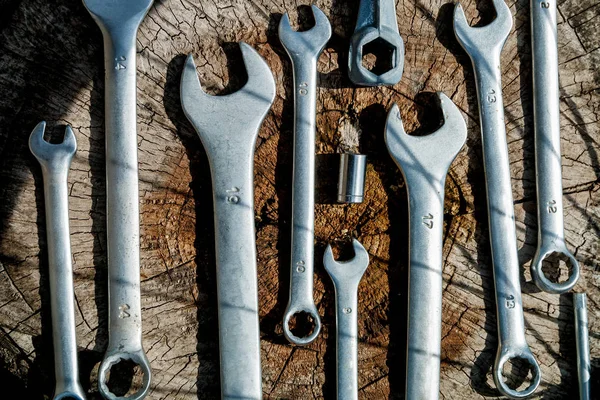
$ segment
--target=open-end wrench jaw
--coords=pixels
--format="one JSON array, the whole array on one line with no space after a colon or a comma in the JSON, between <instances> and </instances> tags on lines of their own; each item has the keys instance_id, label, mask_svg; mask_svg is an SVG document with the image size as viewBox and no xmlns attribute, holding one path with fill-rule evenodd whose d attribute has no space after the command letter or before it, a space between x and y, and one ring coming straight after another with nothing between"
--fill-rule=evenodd
<instances>
[{"instance_id":1,"label":"open-end wrench jaw","mask_svg":"<svg viewBox=\"0 0 600 400\"><path fill-rule=\"evenodd\" d=\"M438 92L437 97L443 116L443 124L436 132L423 136L413 136L405 133L398 106L395 103L388 114L385 132L385 140L388 150L405 176L409 176L414 173L420 175L424 173L431 175L430 178L443 182L450 165L466 141L467 131L465 122L458 108L445 94Z\"/></svg>"},{"instance_id":2,"label":"open-end wrench jaw","mask_svg":"<svg viewBox=\"0 0 600 400\"><path fill-rule=\"evenodd\" d=\"M344 261L335 261L331 245L328 245L325 251L324 258L324 266L337 288L341 285L350 285L350 287L357 287L369 264L369 254L362 244L358 240L353 239L352 244L355 255L352 259Z\"/></svg>"},{"instance_id":3,"label":"open-end wrench jaw","mask_svg":"<svg viewBox=\"0 0 600 400\"><path fill-rule=\"evenodd\" d=\"M327 17L317 6L313 5L311 7L315 23L313 27L305 31L294 31L291 25L287 12L281 18L278 29L279 38L291 58L295 59L299 57L306 57L307 53L317 56L322 52L332 34L331 26Z\"/></svg>"},{"instance_id":4,"label":"open-end wrench jaw","mask_svg":"<svg viewBox=\"0 0 600 400\"><path fill-rule=\"evenodd\" d=\"M457 39L463 47L470 55L477 54L482 51L486 52L495 51L498 55L503 47L505 42L509 35L513 25L513 20L512 15L508 6L503 0L492 0L497 14L496 18L489 25L478 27L471 27L467 21L464 11L460 3L456 3L453 20L455 34Z\"/></svg>"},{"instance_id":5,"label":"open-end wrench jaw","mask_svg":"<svg viewBox=\"0 0 600 400\"><path fill-rule=\"evenodd\" d=\"M266 62L252 47L241 41L240 46L248 78L246 84L236 92L222 96L209 95L202 89L192 55L188 55L182 75L180 91L182 107L185 114L195 128L203 143L207 148L209 156L219 147L232 147L236 145L243 145L246 149L248 142L255 143L259 128L275 97L275 84L273 76ZM245 132L251 132L251 135L244 135Z\"/></svg>"},{"instance_id":6,"label":"open-end wrench jaw","mask_svg":"<svg viewBox=\"0 0 600 400\"><path fill-rule=\"evenodd\" d=\"M56 165L61 163L64 168L65 172L67 171L72 159L76 152L77 146L75 136L70 126L66 126L64 137L62 143L54 144L48 142L44 139L44 135L47 122L43 121L36 125L29 138L29 148L32 153L40 163L45 172L50 164Z\"/></svg>"}]
</instances>

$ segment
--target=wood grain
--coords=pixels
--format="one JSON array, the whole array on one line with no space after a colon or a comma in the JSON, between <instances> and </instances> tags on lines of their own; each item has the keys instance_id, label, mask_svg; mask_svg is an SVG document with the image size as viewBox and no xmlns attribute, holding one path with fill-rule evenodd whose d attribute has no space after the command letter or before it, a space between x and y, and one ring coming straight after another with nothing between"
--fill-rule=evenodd
<instances>
[{"instance_id":1,"label":"wood grain","mask_svg":"<svg viewBox=\"0 0 600 400\"><path fill-rule=\"evenodd\" d=\"M138 35L138 122L141 219L142 295L144 344L155 374L149 399L214 399L219 397L218 349L211 184L205 152L181 110L178 87L185 54L194 53L201 80L211 93L228 93L242 86L245 77L237 42L245 41L255 47L271 66L277 85L277 98L260 131L255 160L255 199L259 276L263 385L265 399L333 398L335 393L334 289L319 260L327 243L343 244L356 235L373 258L359 289L359 378L361 399L403 398L404 383L407 259L407 198L401 175L387 153L383 140L384 117L393 103L398 103L407 131L434 131L440 112L433 106L431 92L443 91L458 105L468 123L468 141L449 172L445 205L443 323L441 397L451 399L498 398L490 373L496 350L496 321L477 105L472 66L452 33L452 3L440 1L399 1L396 8L400 32L406 43L405 72L400 84L383 88L355 88L346 77L346 56L359 2L320 0L315 3L330 17L334 35L319 61L318 124L318 204L316 208L316 252L315 297L324 327L317 341L305 348L292 347L283 339L281 321L288 294L293 112L291 65L275 33L282 13L289 12L293 22L309 26L306 2L156 0ZM45 233L40 170L27 148L28 135L38 121L47 120L53 137L58 137L67 123L73 126L80 146L69 175L71 236L74 262L77 324L83 384L92 399L98 398L96 372L107 343L107 290L105 209L103 48L100 31L79 1L0 0L0 319L0 381L31 399L50 398L54 386ZM561 93L561 123L566 239L582 266L582 277L576 289L589 292L592 365L597 370L600 357L599 287L600 179L600 90L600 7L595 0L561 0L559 6L559 46ZM535 398L558 399L576 393L577 384L571 296L543 294L533 285L528 267L535 250L537 234L533 138L529 1L509 2L516 23L502 55L503 87L528 343L542 367L543 381ZM366 200L360 205L333 205L330 192L335 189L335 153L345 145L341 138L349 131L360 135L360 151L368 155ZM494 16L488 1L461 1L471 22L489 22ZM116 386L130 383L116 379Z\"/></svg>"}]
</instances>

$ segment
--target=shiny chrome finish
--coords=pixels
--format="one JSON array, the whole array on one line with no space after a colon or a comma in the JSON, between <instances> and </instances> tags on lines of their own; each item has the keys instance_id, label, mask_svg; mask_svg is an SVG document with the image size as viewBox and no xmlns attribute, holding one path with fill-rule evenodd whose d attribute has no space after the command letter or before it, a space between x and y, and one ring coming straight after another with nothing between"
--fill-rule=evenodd
<instances>
[{"instance_id":1,"label":"shiny chrome finish","mask_svg":"<svg viewBox=\"0 0 600 400\"><path fill-rule=\"evenodd\" d=\"M107 374L111 367L123 360L131 360L140 366L144 376L142 387L127 399L143 399L148 392L151 379L151 369L142 345L141 303L140 299L139 212L136 106L136 39L138 28L152 4L152 0L109 1L105 0L82 0L85 6L103 33L105 58L105 117L107 216L107 249L109 292L109 342L104 359L99 370L99 391L106 399L116 399L106 384Z\"/></svg>"},{"instance_id":2,"label":"shiny chrome finish","mask_svg":"<svg viewBox=\"0 0 600 400\"><path fill-rule=\"evenodd\" d=\"M340 155L340 161L338 183L338 188L337 201L340 203L361 203L364 198L365 180L367 159L366 155L345 153Z\"/></svg>"},{"instance_id":3,"label":"shiny chrome finish","mask_svg":"<svg viewBox=\"0 0 600 400\"><path fill-rule=\"evenodd\" d=\"M509 7L501 0L493 0L497 15L493 22L483 27L470 27L460 3L456 4L454 14L454 31L459 42L469 55L474 67L480 117L487 196L489 227L496 296L498 339L498 348L494 369L494 380L498 389L503 395L513 398L526 398L537 389L541 379L540 368L526 341L520 281L520 269L518 257L514 211L502 96L500 61L501 52L512 28L512 17ZM502 370L506 362L517 357L527 362L531 369L533 376L530 386L521 391L510 388L503 379Z\"/></svg>"},{"instance_id":4,"label":"shiny chrome finish","mask_svg":"<svg viewBox=\"0 0 600 400\"><path fill-rule=\"evenodd\" d=\"M279 25L279 37L293 64L294 99L294 152L293 175L292 211L290 294L283 322L284 334L289 342L299 345L307 345L317 337L321 328L321 320L313 300L314 250L314 211L316 119L317 61L331 35L331 27L325 14L316 6L312 6L315 23L315 27L303 32L297 32L292 29L288 15L284 14ZM301 311L310 315L316 325L310 335L301 338L294 335L289 328L290 319Z\"/></svg>"},{"instance_id":5,"label":"shiny chrome finish","mask_svg":"<svg viewBox=\"0 0 600 400\"><path fill-rule=\"evenodd\" d=\"M351 260L339 262L334 259L331 246L327 247L323 258L324 266L333 281L336 295L336 318L337 396L337 400L358 400L358 394L358 330L357 321L358 305L357 298L358 286L369 264L369 254L358 240L353 239L353 245L355 256Z\"/></svg>"},{"instance_id":6,"label":"shiny chrome finish","mask_svg":"<svg viewBox=\"0 0 600 400\"><path fill-rule=\"evenodd\" d=\"M403 73L404 55L404 43L399 34L396 16L396 9L394 0L360 0L357 22L354 33L351 38L351 43L348 56L348 68L349 76L354 84L366 86L394 85L399 82ZM382 42L391 49L391 69L379 75L368 70L363 64L363 46L378 40Z\"/></svg>"},{"instance_id":7,"label":"shiny chrome finish","mask_svg":"<svg viewBox=\"0 0 600 400\"><path fill-rule=\"evenodd\" d=\"M566 246L564 235L560 139L560 117L558 67L557 9L555 1L531 0L531 22L533 59L534 115L538 224L538 247L531 265L531 273L535 283L541 290L551 293L564 293L572 289L579 279L580 269L578 262ZM553 282L546 277L542 268L544 259L554 254L560 254L567 258L572 268L572 273L567 281L560 283Z\"/></svg>"},{"instance_id":8,"label":"shiny chrome finish","mask_svg":"<svg viewBox=\"0 0 600 400\"><path fill-rule=\"evenodd\" d=\"M402 172L409 196L409 252L410 258L409 271L407 355L406 389L405 394L406 399L431 400L439 398L442 308L443 238L444 198L446 176L451 164L465 143L467 135L467 127L459 110L445 94L438 92L439 103L443 113L444 125L435 132L426 136L410 136L405 132L397 105L393 106L388 115L385 136L386 144L392 157Z\"/></svg>"},{"instance_id":9,"label":"shiny chrome finish","mask_svg":"<svg viewBox=\"0 0 600 400\"><path fill-rule=\"evenodd\" d=\"M45 122L40 122L31 133L29 141L29 149L41 165L43 176L49 271L50 295L56 385L53 399L85 399L85 393L79 382L75 320L72 258L70 242L68 206L68 172L77 148L75 136L70 126L66 128L63 142L59 144L50 144L44 140Z\"/></svg>"},{"instance_id":10,"label":"shiny chrome finish","mask_svg":"<svg viewBox=\"0 0 600 400\"><path fill-rule=\"evenodd\" d=\"M590 400L590 390L591 368L590 360L589 337L588 326L587 303L587 298L585 293L573 293L573 303L575 318L575 331L577 355L578 384L579 388L579 396L580 400Z\"/></svg>"},{"instance_id":11,"label":"shiny chrome finish","mask_svg":"<svg viewBox=\"0 0 600 400\"><path fill-rule=\"evenodd\" d=\"M221 396L225 400L244 399L262 399L258 307L257 262L255 235L253 167L254 163L254 151L259 129L275 98L275 82L267 64L255 50L247 44L239 43L248 77L247 83L239 90L226 96L212 96L205 93L202 89L192 56L188 56L181 79L181 98L183 111L197 132L208 156L212 178L214 208L218 306L220 364L221 372Z\"/></svg>"}]
</instances>

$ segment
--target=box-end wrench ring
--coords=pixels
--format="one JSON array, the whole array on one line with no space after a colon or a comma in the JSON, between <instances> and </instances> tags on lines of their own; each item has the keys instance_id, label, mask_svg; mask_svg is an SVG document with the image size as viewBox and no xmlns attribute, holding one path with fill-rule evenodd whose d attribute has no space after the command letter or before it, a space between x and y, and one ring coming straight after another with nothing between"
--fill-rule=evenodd
<instances>
[{"instance_id":1,"label":"box-end wrench ring","mask_svg":"<svg viewBox=\"0 0 600 400\"><path fill-rule=\"evenodd\" d=\"M75 136L71 128L67 126L62 144L51 144L44 140L45 122L40 122L31 133L29 141L29 148L40 164L43 174L50 288L51 311L56 383L54 396L54 400L65 399L85 400L85 393L79 382L76 335L72 261L69 230L68 201L68 188L67 177L71 162L77 148Z\"/></svg>"},{"instance_id":2,"label":"box-end wrench ring","mask_svg":"<svg viewBox=\"0 0 600 400\"><path fill-rule=\"evenodd\" d=\"M393 106L388 115L385 132L385 140L390 154L402 172L407 188L409 200L409 253L410 261L409 268L406 385L405 399L433 400L439 397L442 315L444 197L446 177L451 164L465 143L467 136L466 124L459 110L445 94L437 92L438 102L443 114L443 124L436 132L423 136L413 136L406 134L397 104Z\"/></svg>"},{"instance_id":3,"label":"box-end wrench ring","mask_svg":"<svg viewBox=\"0 0 600 400\"><path fill-rule=\"evenodd\" d=\"M502 95L500 55L513 25L511 11L503 0L493 0L497 16L493 22L483 27L470 27L460 3L456 4L454 12L454 30L458 41L470 57L474 68L480 120L487 198L487 204L497 312L498 348L494 369L494 380L498 389L502 394L512 398L524 398L532 394L537 388L541 380L541 373L539 365L533 356L526 340L520 280L520 268L518 254L508 151ZM530 386L521 391L509 387L504 380L502 374L504 364L512 358L519 358L528 363L533 375Z\"/></svg>"},{"instance_id":4,"label":"box-end wrench ring","mask_svg":"<svg viewBox=\"0 0 600 400\"><path fill-rule=\"evenodd\" d=\"M531 273L534 281L541 290L557 294L564 293L572 289L578 281L580 273L579 263L567 248L564 236L563 201L561 167L559 86L558 67L557 18L557 7L555 1L530 0L531 12L533 83L534 124L538 229L538 247L531 265ZM569 277L565 282L556 283L547 278L542 268L544 260L554 254L559 254L566 258L572 269Z\"/></svg>"},{"instance_id":5,"label":"box-end wrench ring","mask_svg":"<svg viewBox=\"0 0 600 400\"><path fill-rule=\"evenodd\" d=\"M321 329L321 322L313 297L314 261L314 211L316 120L317 60L331 36L331 27L326 15L313 4L312 9L315 25L307 31L297 32L292 29L288 15L284 14L280 22L278 32L280 40L292 61L294 89L294 127L292 205L291 263L289 300L284 315L283 326L284 334L289 342L299 345L307 345L315 340ZM299 337L293 334L289 326L292 316L302 312L309 314L315 325L313 330L307 337Z\"/></svg>"}]
</instances>

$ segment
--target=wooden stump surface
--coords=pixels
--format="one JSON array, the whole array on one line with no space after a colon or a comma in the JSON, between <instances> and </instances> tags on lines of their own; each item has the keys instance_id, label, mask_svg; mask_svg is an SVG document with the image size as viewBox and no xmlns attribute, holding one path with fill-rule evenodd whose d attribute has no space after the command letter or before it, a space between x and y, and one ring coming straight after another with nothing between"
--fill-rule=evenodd
<instances>
[{"instance_id":1,"label":"wooden stump surface","mask_svg":"<svg viewBox=\"0 0 600 400\"><path fill-rule=\"evenodd\" d=\"M433 132L440 116L430 93L443 90L461 110L468 125L468 142L452 166L446 185L441 397L452 399L498 398L490 374L497 346L495 308L478 115L473 69L452 31L453 3L441 1L400 1L395 4L400 32L407 46L402 82L390 88L355 88L347 78L346 59L359 1L320 0L316 3L330 18L334 35L319 61L319 87L317 102L318 203L316 207L316 249L315 298L324 327L316 342L304 348L290 346L282 335L281 319L287 302L289 275L293 110L291 64L276 34L281 14L289 12L294 25L311 26L306 2L157 0L138 33L138 128L141 222L141 266L144 345L155 374L149 399L219 398L218 346L211 183L204 148L180 109L179 82L185 55L194 54L202 82L211 93L228 93L242 86L245 77L237 42L244 41L256 48L269 64L277 85L277 97L260 131L255 158L255 201L264 398L335 398L334 289L320 262L326 243L344 244L354 235L367 247L372 261L359 288L359 396L365 399L404 398L408 235L406 190L400 173L388 155L382 136L387 109L397 102L407 131ZM72 125L80 145L69 176L69 206L75 281L77 329L82 381L92 400L98 398L96 373L107 344L107 276L106 259L103 47L101 33L80 1L0 0L0 382L26 399L50 398L54 383L41 170L27 148L28 135L39 120L47 120L52 138L61 137L64 124ZM561 125L566 241L582 265L582 278L575 289L589 294L590 334L593 367L597 368L600 355L599 289L600 175L600 90L600 5L594 0L560 0L558 33L561 91ZM572 296L541 293L532 282L529 267L537 242L529 1L519 0L509 2L515 25L502 54L503 91L520 260L527 340L542 369L542 383L535 398L554 399L577 395ZM366 200L358 205L336 205L332 200L336 182L336 154L358 135L360 151L368 155ZM461 1L471 22L488 23L494 16L489 1ZM129 386L126 373L124 379L116 379L115 387Z\"/></svg>"}]
</instances>

